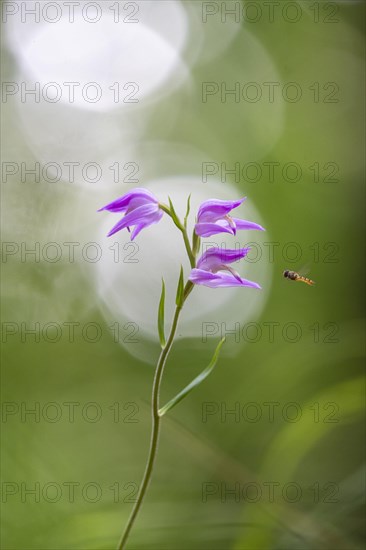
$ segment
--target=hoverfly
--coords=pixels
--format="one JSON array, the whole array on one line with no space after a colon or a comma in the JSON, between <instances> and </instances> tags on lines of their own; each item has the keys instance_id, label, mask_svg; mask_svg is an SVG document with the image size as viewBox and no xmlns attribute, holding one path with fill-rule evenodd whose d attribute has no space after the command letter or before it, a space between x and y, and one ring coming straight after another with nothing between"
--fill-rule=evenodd
<instances>
[{"instance_id":1,"label":"hoverfly","mask_svg":"<svg viewBox=\"0 0 366 550\"><path fill-rule=\"evenodd\" d=\"M311 286L315 285L314 281L306 277L301 275L294 271L286 270L283 272L283 276L288 279L294 281L298 281L303 282L308 285Z\"/></svg>"}]
</instances>

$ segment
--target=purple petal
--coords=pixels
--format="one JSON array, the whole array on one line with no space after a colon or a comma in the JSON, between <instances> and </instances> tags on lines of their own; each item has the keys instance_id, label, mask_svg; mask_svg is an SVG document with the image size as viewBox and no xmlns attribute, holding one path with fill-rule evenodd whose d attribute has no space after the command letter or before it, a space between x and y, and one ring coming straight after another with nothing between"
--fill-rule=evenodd
<instances>
[{"instance_id":1,"label":"purple petal","mask_svg":"<svg viewBox=\"0 0 366 550\"><path fill-rule=\"evenodd\" d=\"M201 204L198 213L198 222L210 222L215 221L224 216L228 214L231 210L240 206L245 199L245 196L244 198L232 201L227 201L216 199L211 199L206 201Z\"/></svg>"},{"instance_id":2,"label":"purple petal","mask_svg":"<svg viewBox=\"0 0 366 550\"><path fill-rule=\"evenodd\" d=\"M143 205L153 203L157 205L158 201L151 192L146 189L142 188L135 188L126 194L122 196L103 207L98 210L99 211L106 210L112 212L122 212L136 208Z\"/></svg>"},{"instance_id":3,"label":"purple petal","mask_svg":"<svg viewBox=\"0 0 366 550\"><path fill-rule=\"evenodd\" d=\"M246 256L250 249L251 248L246 248L234 250L230 249L226 249L218 247L212 247L207 250L199 259L197 262L197 267L207 270L213 270L223 264L232 263Z\"/></svg>"},{"instance_id":4,"label":"purple petal","mask_svg":"<svg viewBox=\"0 0 366 550\"><path fill-rule=\"evenodd\" d=\"M158 204L148 204L139 207L133 210L122 218L111 230L108 234L108 237L125 228L131 226L142 225L141 229L159 221L163 214L163 213L159 208Z\"/></svg>"},{"instance_id":5,"label":"purple petal","mask_svg":"<svg viewBox=\"0 0 366 550\"><path fill-rule=\"evenodd\" d=\"M265 229L261 226L260 225L253 222L248 221L237 218L232 218L235 223L237 229L240 230L260 230L265 231Z\"/></svg>"},{"instance_id":6,"label":"purple petal","mask_svg":"<svg viewBox=\"0 0 366 550\"><path fill-rule=\"evenodd\" d=\"M244 279L239 280L230 273L226 273L220 272L214 274L201 269L193 268L189 277L189 280L195 284L197 284L210 287L211 288L230 287L243 286L260 289L261 287L257 283Z\"/></svg>"},{"instance_id":7,"label":"purple petal","mask_svg":"<svg viewBox=\"0 0 366 550\"><path fill-rule=\"evenodd\" d=\"M225 232L234 235L235 233L233 229L230 225L227 220L220 220L214 224L214 222L206 223L197 223L195 226L195 233L199 236L204 237L208 237L216 234Z\"/></svg>"},{"instance_id":8,"label":"purple petal","mask_svg":"<svg viewBox=\"0 0 366 550\"><path fill-rule=\"evenodd\" d=\"M131 234L130 240L133 241L138 234L146 227L146 224L139 224L135 226Z\"/></svg>"},{"instance_id":9,"label":"purple petal","mask_svg":"<svg viewBox=\"0 0 366 550\"><path fill-rule=\"evenodd\" d=\"M155 214L151 214L149 221L141 224L136 225L131 235L131 241L135 239L135 237L139 234L141 230L151 225L155 224L159 222L163 215L163 211L159 209Z\"/></svg>"}]
</instances>

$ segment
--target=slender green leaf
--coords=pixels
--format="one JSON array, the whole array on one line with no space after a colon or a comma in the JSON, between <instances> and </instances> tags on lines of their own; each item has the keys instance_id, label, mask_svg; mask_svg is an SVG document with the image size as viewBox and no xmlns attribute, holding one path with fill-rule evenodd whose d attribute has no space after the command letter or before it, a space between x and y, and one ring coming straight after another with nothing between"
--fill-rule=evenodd
<instances>
[{"instance_id":1,"label":"slender green leaf","mask_svg":"<svg viewBox=\"0 0 366 550\"><path fill-rule=\"evenodd\" d=\"M165 286L164 279L162 279L162 288L158 311L158 330L161 347L164 348L166 343L164 331L164 325L165 303Z\"/></svg>"},{"instance_id":2,"label":"slender green leaf","mask_svg":"<svg viewBox=\"0 0 366 550\"><path fill-rule=\"evenodd\" d=\"M168 197L169 202L170 212L172 218L176 226L181 230L182 230L182 225L175 210L175 209L170 197Z\"/></svg>"},{"instance_id":3,"label":"slender green leaf","mask_svg":"<svg viewBox=\"0 0 366 550\"><path fill-rule=\"evenodd\" d=\"M187 201L187 207L186 214L184 220L184 228L188 227L187 226L187 222L190 211L190 206L191 194L189 194Z\"/></svg>"},{"instance_id":4,"label":"slender green leaf","mask_svg":"<svg viewBox=\"0 0 366 550\"><path fill-rule=\"evenodd\" d=\"M176 305L178 306L182 306L184 302L184 278L183 267L181 266L180 274L177 288L176 299Z\"/></svg>"},{"instance_id":5,"label":"slender green leaf","mask_svg":"<svg viewBox=\"0 0 366 550\"><path fill-rule=\"evenodd\" d=\"M225 341L224 337L217 346L211 361L209 365L189 384L163 407L159 409L158 414L162 416L175 406L187 396L191 391L205 380L214 368L217 362L221 348Z\"/></svg>"}]
</instances>

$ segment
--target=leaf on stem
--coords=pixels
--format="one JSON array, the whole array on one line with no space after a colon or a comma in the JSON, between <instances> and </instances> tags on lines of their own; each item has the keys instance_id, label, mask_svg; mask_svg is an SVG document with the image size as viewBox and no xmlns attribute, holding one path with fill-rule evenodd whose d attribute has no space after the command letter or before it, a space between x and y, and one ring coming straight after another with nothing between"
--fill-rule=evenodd
<instances>
[{"instance_id":1,"label":"leaf on stem","mask_svg":"<svg viewBox=\"0 0 366 550\"><path fill-rule=\"evenodd\" d=\"M175 210L175 209L170 197L168 197L169 202L170 214L176 226L181 230L182 230L182 225Z\"/></svg>"},{"instance_id":2,"label":"leaf on stem","mask_svg":"<svg viewBox=\"0 0 366 550\"><path fill-rule=\"evenodd\" d=\"M191 391L205 380L214 368L217 362L221 348L225 341L224 337L217 346L211 361L209 365L189 384L163 407L159 409L158 413L160 417L164 415L186 397Z\"/></svg>"},{"instance_id":3,"label":"leaf on stem","mask_svg":"<svg viewBox=\"0 0 366 550\"><path fill-rule=\"evenodd\" d=\"M165 286L164 279L162 279L162 288L158 311L158 330L160 343L162 348L164 348L166 343L164 331L164 325L165 303Z\"/></svg>"},{"instance_id":4,"label":"leaf on stem","mask_svg":"<svg viewBox=\"0 0 366 550\"><path fill-rule=\"evenodd\" d=\"M187 224L187 222L190 211L190 206L191 194L189 194L187 201L187 207L186 214L184 220L184 227L186 230Z\"/></svg>"},{"instance_id":5,"label":"leaf on stem","mask_svg":"<svg viewBox=\"0 0 366 550\"><path fill-rule=\"evenodd\" d=\"M183 267L181 266L180 274L178 284L176 296L176 305L180 307L182 307L184 302L184 278Z\"/></svg>"}]
</instances>

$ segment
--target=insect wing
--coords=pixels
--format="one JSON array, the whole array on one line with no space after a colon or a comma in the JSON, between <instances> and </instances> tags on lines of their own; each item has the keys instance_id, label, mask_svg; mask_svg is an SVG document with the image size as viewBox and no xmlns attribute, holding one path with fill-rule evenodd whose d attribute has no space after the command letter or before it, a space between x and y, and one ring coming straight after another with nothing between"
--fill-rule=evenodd
<instances>
[{"instance_id":1,"label":"insect wing","mask_svg":"<svg viewBox=\"0 0 366 550\"><path fill-rule=\"evenodd\" d=\"M302 266L297 272L299 275L305 277L310 273L311 269L311 263L309 262Z\"/></svg>"}]
</instances>

